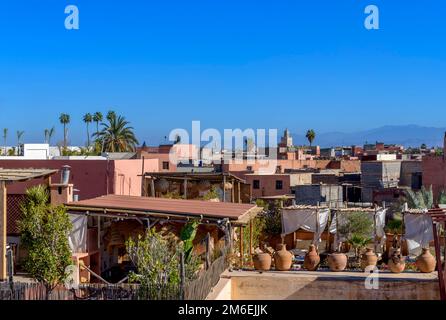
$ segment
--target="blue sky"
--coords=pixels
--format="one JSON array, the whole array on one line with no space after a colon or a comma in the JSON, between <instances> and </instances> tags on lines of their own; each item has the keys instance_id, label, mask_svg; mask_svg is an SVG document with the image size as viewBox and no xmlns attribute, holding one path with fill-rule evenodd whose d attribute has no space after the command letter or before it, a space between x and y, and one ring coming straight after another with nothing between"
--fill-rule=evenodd
<instances>
[{"instance_id":1,"label":"blue sky","mask_svg":"<svg viewBox=\"0 0 446 320\"><path fill-rule=\"evenodd\" d=\"M302 133L310 127L320 132L338 131L349 132L391 124L415 124L440 127L446 126L446 29L444 18L446 7L444 1L354 0L323 1L275 0L129 1L93 0L2 1L0 9L0 128L9 127L11 144L15 142L15 130L25 130L25 142L42 142L44 128L56 126L56 140L62 140L62 130L57 117L62 111L71 114L70 137L72 144L83 144L86 139L82 115L87 112L114 110L125 115L135 128L140 141L157 145L172 128L190 128L192 120L200 120L203 128L290 128L292 132ZM364 9L369 4L379 5L380 13L380 30L367 30L363 27ZM64 7L69 4L77 5L80 12L80 30L66 30Z\"/></svg>"}]
</instances>

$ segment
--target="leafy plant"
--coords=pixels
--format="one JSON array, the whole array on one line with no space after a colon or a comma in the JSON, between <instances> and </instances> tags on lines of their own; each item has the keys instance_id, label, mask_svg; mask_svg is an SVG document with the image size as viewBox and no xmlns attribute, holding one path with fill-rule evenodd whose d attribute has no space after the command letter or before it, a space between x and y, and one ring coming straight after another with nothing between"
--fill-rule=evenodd
<instances>
[{"instance_id":1,"label":"leafy plant","mask_svg":"<svg viewBox=\"0 0 446 320\"><path fill-rule=\"evenodd\" d=\"M162 198L173 199L183 199L183 197L176 191L172 192L166 192L165 194L161 193L160 195Z\"/></svg>"},{"instance_id":2,"label":"leafy plant","mask_svg":"<svg viewBox=\"0 0 446 320\"><path fill-rule=\"evenodd\" d=\"M193 241L195 238L197 231L199 223L197 220L192 220L194 221L190 221L184 225L180 233L180 238L183 242L183 248L185 255L185 259L187 262L191 260L190 259L192 255L193 245Z\"/></svg>"},{"instance_id":3,"label":"leafy plant","mask_svg":"<svg viewBox=\"0 0 446 320\"><path fill-rule=\"evenodd\" d=\"M126 248L130 258L136 267L137 271L129 273L129 282L139 282L143 289L139 292L145 299L157 296L159 291L167 288L174 291L179 291L180 277L180 255L184 248L182 244L177 242L171 237L164 237L153 228L148 230L144 235L140 235L135 239L129 238L126 243ZM186 280L191 280L195 278L200 262L198 257L192 255L190 259L185 264Z\"/></svg>"},{"instance_id":4,"label":"leafy plant","mask_svg":"<svg viewBox=\"0 0 446 320\"><path fill-rule=\"evenodd\" d=\"M440 191L438 199L438 204L446 204L446 192L445 190L441 190L443 191Z\"/></svg>"},{"instance_id":5,"label":"leafy plant","mask_svg":"<svg viewBox=\"0 0 446 320\"><path fill-rule=\"evenodd\" d=\"M406 190L406 200L410 209L428 209L432 208L434 202L433 201L433 195L432 186L431 186L427 189L423 186L420 191Z\"/></svg>"},{"instance_id":6,"label":"leafy plant","mask_svg":"<svg viewBox=\"0 0 446 320\"><path fill-rule=\"evenodd\" d=\"M26 199L21 205L21 209L23 217L19 224L21 235L21 240L23 244L28 250L28 255L25 259L24 264L25 269L34 279L45 284L48 296L58 284L63 283L69 274L65 271L67 267L72 264L71 257L71 252L68 241L68 236L72 226L64 206L53 206L48 204L49 196L48 192L45 186L40 185L29 188L26 192Z\"/></svg>"},{"instance_id":7,"label":"leafy plant","mask_svg":"<svg viewBox=\"0 0 446 320\"><path fill-rule=\"evenodd\" d=\"M401 234L403 230L403 223L402 219L392 219L388 221L385 227L386 231L392 234Z\"/></svg>"},{"instance_id":8,"label":"leafy plant","mask_svg":"<svg viewBox=\"0 0 446 320\"><path fill-rule=\"evenodd\" d=\"M355 255L356 259L358 259L360 254L360 251L367 246L367 244L371 242L372 240L372 238L363 235L353 234L348 238L347 242L353 247L355 251Z\"/></svg>"},{"instance_id":9,"label":"leafy plant","mask_svg":"<svg viewBox=\"0 0 446 320\"><path fill-rule=\"evenodd\" d=\"M204 200L206 200L219 199L219 195L215 187L213 185L210 190L201 198Z\"/></svg>"},{"instance_id":10,"label":"leafy plant","mask_svg":"<svg viewBox=\"0 0 446 320\"><path fill-rule=\"evenodd\" d=\"M338 229L338 233L347 240L347 243L350 243L355 249L355 254L358 259L359 256L359 251L364 247L371 241L370 235L372 234L373 230L373 221L367 215L362 212L353 212L347 215L346 220L339 224Z\"/></svg>"}]
</instances>

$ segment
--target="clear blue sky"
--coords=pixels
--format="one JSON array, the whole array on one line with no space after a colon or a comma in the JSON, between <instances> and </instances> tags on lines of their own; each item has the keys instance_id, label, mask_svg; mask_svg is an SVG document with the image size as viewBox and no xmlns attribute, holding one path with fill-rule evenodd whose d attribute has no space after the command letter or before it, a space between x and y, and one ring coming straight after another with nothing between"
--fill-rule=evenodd
<instances>
[{"instance_id":1,"label":"clear blue sky","mask_svg":"<svg viewBox=\"0 0 446 320\"><path fill-rule=\"evenodd\" d=\"M25 130L25 142L42 142L44 129L56 125L56 140L62 140L62 130L57 118L60 112L71 114L70 136L72 144L86 141L82 115L87 112L114 110L125 115L135 128L140 141L156 145L174 127L190 128L191 120L201 120L204 128L288 128L300 134L310 127L320 132L335 131L349 132L389 124L415 124L441 127L446 125L446 27L445 23L446 5L444 1L354 0L321 1L277 0L129 1L95 0L2 1L0 8L0 128L8 127L10 132L9 144L15 143L15 130ZM363 27L364 9L369 4L377 4L380 10L380 30L367 30ZM76 4L80 11L80 30L70 32L64 28L66 4Z\"/></svg>"}]
</instances>

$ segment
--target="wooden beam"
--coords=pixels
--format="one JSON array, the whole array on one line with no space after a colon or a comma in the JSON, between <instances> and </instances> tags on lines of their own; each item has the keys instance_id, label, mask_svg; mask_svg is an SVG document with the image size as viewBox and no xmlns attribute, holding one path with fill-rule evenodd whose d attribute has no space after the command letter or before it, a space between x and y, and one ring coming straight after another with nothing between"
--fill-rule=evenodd
<instances>
[{"instance_id":1,"label":"wooden beam","mask_svg":"<svg viewBox=\"0 0 446 320\"><path fill-rule=\"evenodd\" d=\"M231 182L232 186L231 191L231 202L234 203L235 203L235 186L234 179L232 179Z\"/></svg>"},{"instance_id":2,"label":"wooden beam","mask_svg":"<svg viewBox=\"0 0 446 320\"><path fill-rule=\"evenodd\" d=\"M151 197L155 197L155 189L154 180L152 177L150 181L151 185Z\"/></svg>"},{"instance_id":3,"label":"wooden beam","mask_svg":"<svg viewBox=\"0 0 446 320\"><path fill-rule=\"evenodd\" d=\"M187 199L187 187L188 179L186 178L184 178L183 186L184 190L184 199L188 200Z\"/></svg>"},{"instance_id":4,"label":"wooden beam","mask_svg":"<svg viewBox=\"0 0 446 320\"><path fill-rule=\"evenodd\" d=\"M243 258L243 254L244 250L243 245L243 228L244 227L240 226L240 267L243 268L244 263Z\"/></svg>"},{"instance_id":5,"label":"wooden beam","mask_svg":"<svg viewBox=\"0 0 446 320\"><path fill-rule=\"evenodd\" d=\"M241 184L239 180L238 183L238 192L237 190L238 194L238 203L242 203L241 198Z\"/></svg>"},{"instance_id":6,"label":"wooden beam","mask_svg":"<svg viewBox=\"0 0 446 320\"><path fill-rule=\"evenodd\" d=\"M250 259L252 258L253 250L252 251L253 243L253 223L252 218L249 223L249 249Z\"/></svg>"},{"instance_id":7,"label":"wooden beam","mask_svg":"<svg viewBox=\"0 0 446 320\"><path fill-rule=\"evenodd\" d=\"M7 223L7 196L6 181L0 181L0 281L7 281L7 274L6 251L6 245L7 237L6 239Z\"/></svg>"},{"instance_id":8,"label":"wooden beam","mask_svg":"<svg viewBox=\"0 0 446 320\"><path fill-rule=\"evenodd\" d=\"M226 177L227 176L223 175L223 202L226 202Z\"/></svg>"}]
</instances>

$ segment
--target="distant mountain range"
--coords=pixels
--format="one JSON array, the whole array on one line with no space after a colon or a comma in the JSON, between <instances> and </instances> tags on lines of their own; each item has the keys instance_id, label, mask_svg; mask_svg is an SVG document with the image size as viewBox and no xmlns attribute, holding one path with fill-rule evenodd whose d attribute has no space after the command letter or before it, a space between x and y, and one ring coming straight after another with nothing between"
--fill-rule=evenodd
<instances>
[{"instance_id":1,"label":"distant mountain range","mask_svg":"<svg viewBox=\"0 0 446 320\"><path fill-rule=\"evenodd\" d=\"M316 137L314 144L320 145L321 147L346 146L356 145L361 146L366 143L383 142L387 144L398 144L407 147L418 147L425 143L428 147L439 146L443 146L443 139L446 128L425 127L416 125L390 125L372 129L350 133L334 132L320 133L316 132ZM294 144L298 145L309 144L304 135L292 134Z\"/></svg>"}]
</instances>

